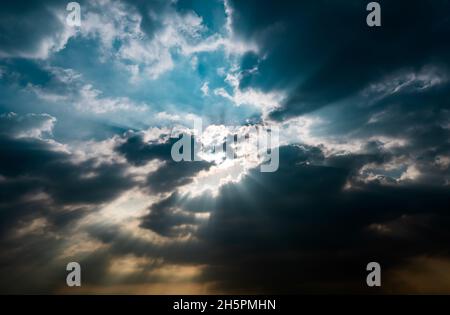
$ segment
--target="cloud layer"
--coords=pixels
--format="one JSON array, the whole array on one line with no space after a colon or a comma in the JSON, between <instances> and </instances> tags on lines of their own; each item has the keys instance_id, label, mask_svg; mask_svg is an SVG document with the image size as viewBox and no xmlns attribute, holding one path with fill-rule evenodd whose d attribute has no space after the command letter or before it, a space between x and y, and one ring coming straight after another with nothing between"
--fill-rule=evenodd
<instances>
[{"instance_id":1,"label":"cloud layer","mask_svg":"<svg viewBox=\"0 0 450 315\"><path fill-rule=\"evenodd\" d=\"M449 4L445 1L381 1L382 28L367 28L365 1L299 1L280 4L275 1L98 1L81 2L83 24L75 29L65 24L65 3L54 1L3 4L0 16L0 218L0 292L5 293L266 293L450 293L450 255L449 251L450 157ZM223 144L228 136L247 132L253 127L277 126L280 130L279 169L272 173L260 172L258 154L251 146L243 148L244 155L229 161L210 147ZM192 140L208 149L205 160L174 162L170 148L198 117L203 120L203 135L195 134ZM72 260L82 264L83 286L69 289L65 283L65 265ZM375 260L382 265L382 288L366 287L366 264Z\"/></svg>"}]
</instances>

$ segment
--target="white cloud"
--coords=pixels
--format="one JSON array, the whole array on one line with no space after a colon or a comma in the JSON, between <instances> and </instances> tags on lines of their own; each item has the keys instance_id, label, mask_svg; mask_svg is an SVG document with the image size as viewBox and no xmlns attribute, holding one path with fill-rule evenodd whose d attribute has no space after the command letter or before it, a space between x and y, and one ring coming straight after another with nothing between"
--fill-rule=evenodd
<instances>
[{"instance_id":1,"label":"white cloud","mask_svg":"<svg viewBox=\"0 0 450 315\"><path fill-rule=\"evenodd\" d=\"M421 173L418 168L414 165L409 165L411 166L408 166L406 171L401 175L400 180L401 181L412 180L416 180L421 174Z\"/></svg>"},{"instance_id":2,"label":"white cloud","mask_svg":"<svg viewBox=\"0 0 450 315\"><path fill-rule=\"evenodd\" d=\"M204 96L208 96L209 94L209 81L208 83L207 81L203 83L201 87L201 90Z\"/></svg>"},{"instance_id":3,"label":"white cloud","mask_svg":"<svg viewBox=\"0 0 450 315\"><path fill-rule=\"evenodd\" d=\"M213 34L204 38L207 29L201 17L194 12L179 14L174 8L169 6L164 12L147 12L155 21L160 26L150 38L141 28L143 18L138 10L133 6L120 1L102 0L94 0L83 4L81 27L71 27L65 22L67 14L64 7L50 8L42 14L49 23L48 28L38 40L33 49L16 49L12 51L0 48L0 58L17 57L39 59L46 59L53 53L64 49L70 38L77 37L95 39L100 42L101 50L100 60L105 61L112 58L121 63L133 74L132 80L137 80L138 74L147 76L152 79L156 79L162 74L173 69L174 65L172 54L174 50L188 56L201 52L215 51L223 48L227 54L240 54L250 51L257 51L257 46L253 43L241 41L234 37L231 26L231 9L225 1L224 8L227 18L225 35ZM114 45L120 42L120 47L117 51ZM33 19L33 16L24 16L23 19ZM19 20L22 25L28 25L25 21Z\"/></svg>"},{"instance_id":4,"label":"white cloud","mask_svg":"<svg viewBox=\"0 0 450 315\"><path fill-rule=\"evenodd\" d=\"M252 88L248 88L244 90L239 89L239 85L241 73L235 65L226 76L225 81L232 89L232 93L227 92L224 88L217 88L214 90L214 94L227 99L237 106L248 105L256 107L260 109L263 115L263 118L267 118L268 114L275 109L278 108L285 97L285 93L281 91L262 92L262 91Z\"/></svg>"},{"instance_id":5,"label":"white cloud","mask_svg":"<svg viewBox=\"0 0 450 315\"><path fill-rule=\"evenodd\" d=\"M27 137L37 138L41 139L51 135L54 125L56 122L56 118L50 115L46 114L34 114L32 113L24 115L20 115L13 112L8 113L0 115L0 123L1 121L0 133L5 132L18 138Z\"/></svg>"},{"instance_id":6,"label":"white cloud","mask_svg":"<svg viewBox=\"0 0 450 315\"><path fill-rule=\"evenodd\" d=\"M123 46L118 53L121 59L136 64L143 64L144 73L151 79L157 79L162 74L172 69L174 65L171 54L168 47L163 47L159 41L152 41L148 43L144 43L138 40L132 40L128 42L128 44ZM134 68L134 70L139 69L140 68Z\"/></svg>"},{"instance_id":7,"label":"white cloud","mask_svg":"<svg viewBox=\"0 0 450 315\"><path fill-rule=\"evenodd\" d=\"M52 82L49 86L43 87L36 85L28 84L25 90L34 93L38 98L48 102L72 105L78 110L82 112L89 112L98 114L102 114L111 112L124 111L143 112L148 110L148 105L144 103L137 103L126 97L106 97L101 90L97 89L91 84L85 82L80 74L71 69L66 69L55 67L50 67L46 69L53 75Z\"/></svg>"},{"instance_id":8,"label":"white cloud","mask_svg":"<svg viewBox=\"0 0 450 315\"><path fill-rule=\"evenodd\" d=\"M102 97L102 91L95 89L92 85L88 84L83 86L79 93L79 97L75 104L76 108L82 111L86 111L95 113L100 114L109 112L122 111L135 111L142 112L147 110L147 106L144 104L137 104L126 97L110 98L112 97Z\"/></svg>"},{"instance_id":9,"label":"white cloud","mask_svg":"<svg viewBox=\"0 0 450 315\"><path fill-rule=\"evenodd\" d=\"M371 96L376 100L394 94L402 92L406 90L425 90L447 82L448 80L448 74L440 68L433 65L428 65L417 71L408 71L404 70L388 76L378 82L370 84L368 88L363 91L363 95L367 96ZM374 93L376 97L373 96Z\"/></svg>"},{"instance_id":10,"label":"white cloud","mask_svg":"<svg viewBox=\"0 0 450 315\"><path fill-rule=\"evenodd\" d=\"M131 7L116 1L98 0L91 3L83 21L81 36L99 39L102 45L103 58L113 57L118 61L127 65L128 69L132 74L135 82L139 74L152 79L156 79L162 74L173 69L174 65L172 54L176 51L186 56L190 56L200 52L209 52L224 49L227 54L240 54L250 51L257 51L257 46L252 43L240 41L232 37L231 31L227 35L213 34L204 39L204 35L207 29L203 22L202 18L193 12L181 14L172 9L160 15L149 12L161 27L157 30L150 39L141 28L142 18L139 13ZM118 51L111 54L113 43L119 39L121 45ZM191 60L191 66L196 66L198 60L195 55Z\"/></svg>"},{"instance_id":11,"label":"white cloud","mask_svg":"<svg viewBox=\"0 0 450 315\"><path fill-rule=\"evenodd\" d=\"M0 29L6 29L5 34L2 34L10 44L14 39L9 37L14 36L28 38L27 43L22 42L11 47L0 47L0 58L12 58L47 59L51 54L64 49L70 38L75 37L79 29L69 26L65 23L66 11L61 7L42 6L42 9L25 11L21 14L17 16L15 12L10 18L0 22ZM28 37L28 33L36 34L31 38ZM12 19L16 25L11 27ZM11 32L12 29L16 31L16 35Z\"/></svg>"}]
</instances>

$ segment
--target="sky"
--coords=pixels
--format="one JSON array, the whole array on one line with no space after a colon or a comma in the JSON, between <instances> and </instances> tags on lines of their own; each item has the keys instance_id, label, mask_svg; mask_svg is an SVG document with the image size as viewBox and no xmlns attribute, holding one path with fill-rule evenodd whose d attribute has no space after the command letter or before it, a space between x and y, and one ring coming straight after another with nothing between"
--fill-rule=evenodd
<instances>
[{"instance_id":1,"label":"sky","mask_svg":"<svg viewBox=\"0 0 450 315\"><path fill-rule=\"evenodd\" d=\"M1 1L0 19L0 293L89 294L241 294L326 293L450 293L450 0L381 1L381 26L369 27L366 23L368 1L170 0L102 0L80 1L81 23L78 27L66 22L68 1ZM247 135L255 128L279 129L279 165L275 172L262 172L259 148L248 144L232 160L211 149L230 137ZM184 135L193 133L193 140L205 148L200 160L175 162L170 149ZM366 264L378 261L382 271L382 287L366 286ZM66 264L75 261L81 265L82 286L66 286ZM202 120L202 133L192 132L194 121Z\"/></svg>"}]
</instances>

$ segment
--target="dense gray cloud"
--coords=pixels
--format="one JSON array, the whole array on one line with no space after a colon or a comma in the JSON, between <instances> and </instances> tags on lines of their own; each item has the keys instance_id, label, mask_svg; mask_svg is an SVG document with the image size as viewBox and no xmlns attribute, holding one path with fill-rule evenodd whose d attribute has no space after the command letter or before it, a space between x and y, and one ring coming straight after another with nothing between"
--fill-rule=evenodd
<instances>
[{"instance_id":1,"label":"dense gray cloud","mask_svg":"<svg viewBox=\"0 0 450 315\"><path fill-rule=\"evenodd\" d=\"M4 138L0 140L2 153L0 158L1 164L0 173L8 178L16 178L27 177L40 182L43 191L49 193L56 202L67 203L97 203L111 199L118 193L130 186L131 182L123 175L124 165L113 165L99 164L94 160L88 160L80 163L72 162L69 155L65 152L57 151L44 141L36 139L10 139Z\"/></svg>"},{"instance_id":2,"label":"dense gray cloud","mask_svg":"<svg viewBox=\"0 0 450 315\"><path fill-rule=\"evenodd\" d=\"M152 206L150 212L142 221L141 226L152 230L164 236L173 236L187 234L191 229L189 225L195 224L196 220L192 213L179 212L177 209L170 206L174 204L173 199L177 197L174 193L171 196Z\"/></svg>"},{"instance_id":3,"label":"dense gray cloud","mask_svg":"<svg viewBox=\"0 0 450 315\"><path fill-rule=\"evenodd\" d=\"M56 257L67 245L64 238L72 233L77 222L93 212L98 211L99 207L135 185L134 181L125 175L126 165L118 163L105 163L94 158L78 161L59 144L42 136L51 134L51 129L54 119L48 115L29 115L23 116L10 113L1 116L2 128L0 135L0 239L2 249L0 256L2 263L0 270L1 278L0 291L4 293L39 293L52 291L61 283L60 279L64 279L64 263Z\"/></svg>"},{"instance_id":4,"label":"dense gray cloud","mask_svg":"<svg viewBox=\"0 0 450 315\"><path fill-rule=\"evenodd\" d=\"M0 15L0 31L2 35L0 38L0 58L16 57L23 58L47 58L52 51L57 51L64 47L69 36L65 27L64 14L58 17L58 13L65 12L65 8L66 2L53 0L44 2L33 0L19 3L12 1L6 1L2 3L2 9Z\"/></svg>"},{"instance_id":5,"label":"dense gray cloud","mask_svg":"<svg viewBox=\"0 0 450 315\"><path fill-rule=\"evenodd\" d=\"M7 233L14 227L18 220L25 218L31 219L43 216L57 226L64 226L68 222L80 218L91 208L112 199L133 185L133 180L125 176L126 165L115 163L109 164L100 162L95 159L89 159L82 161L76 161L73 156L60 145L51 140L40 137L50 133L55 119L48 115L30 115L22 116L10 113L1 116L2 126L0 133L0 173L1 199L0 206L2 210L0 223L2 233ZM67 206L73 207L70 211L63 210ZM43 193L41 199L32 197Z\"/></svg>"},{"instance_id":6,"label":"dense gray cloud","mask_svg":"<svg viewBox=\"0 0 450 315\"><path fill-rule=\"evenodd\" d=\"M376 183L361 186L357 189L345 189L346 183L352 180L351 174L355 165L363 165L368 156L348 156L354 162L332 167L323 164L338 164L332 161L325 161L320 165L309 165L301 162L318 160L315 155L299 147L283 147L280 152L280 169L274 173L264 173L254 170L239 183L223 186L214 202L208 196L204 201L212 211L211 220L197 233L208 250L203 257L209 266L203 277L216 283L220 289L230 292L300 293L314 292L363 292L368 289L365 284L365 265L370 261L379 261L386 272L405 263L408 259L423 255L449 257L445 245L450 239L449 228L450 220L447 209L450 198L448 188L416 184L396 185L383 185ZM188 201L172 196L157 205L158 223L162 224L161 210L165 206L164 228L175 227L181 223L193 222L170 212L173 207L189 208ZM155 216L150 215L145 218L144 226L150 222ZM387 283L385 290L391 289Z\"/></svg>"},{"instance_id":7,"label":"dense gray cloud","mask_svg":"<svg viewBox=\"0 0 450 315\"><path fill-rule=\"evenodd\" d=\"M282 108L271 114L274 119L282 119L310 112L354 95L374 81L394 72L409 67L417 69L430 63L435 63L448 67L448 53L450 48L447 39L450 33L450 24L447 17L449 5L446 1L412 1L406 5L400 1L380 1L382 12L382 27L369 28L366 24L366 1L321 1L313 3L306 1L294 1L280 5L275 1L230 1L233 11L232 25L237 34L248 40L256 40L261 50L259 58L249 56L243 59L243 69L257 67L257 71L244 72L241 87L255 86L265 89L289 89L289 95Z\"/></svg>"},{"instance_id":8,"label":"dense gray cloud","mask_svg":"<svg viewBox=\"0 0 450 315\"><path fill-rule=\"evenodd\" d=\"M212 164L205 161L185 161L175 162L171 155L171 151L172 145L180 138L170 138L148 143L144 142L142 134L135 133L128 136L125 142L121 144L117 147L117 151L123 154L129 162L135 165L141 166L152 160L159 160L165 163L154 172L149 174L147 178L147 183L150 189L155 192L167 192L172 190L179 186L185 185L191 182L194 175L202 170L207 170Z\"/></svg>"},{"instance_id":9,"label":"dense gray cloud","mask_svg":"<svg viewBox=\"0 0 450 315\"><path fill-rule=\"evenodd\" d=\"M448 229L450 222L447 211L450 195L447 188L422 184L384 185L378 183L364 184L357 189L346 189L344 185L355 180L352 176L356 166L366 165L369 154L348 156L346 163L324 159L318 148L291 146L281 148L281 163L279 171L274 173L262 173L255 169L239 183L228 184L221 188L216 199L209 195L192 198L174 194L154 205L148 215L143 218L142 226L165 235L183 235L187 225L197 223L191 213L211 211L211 219L198 230L199 241L192 242L187 251L178 250L176 255L167 248L116 247L122 252L144 255L163 255L168 262L189 263L195 261L208 264L202 279L216 283L218 289L230 292L269 292L273 293L328 292L359 292L367 290L364 280L364 266L369 261L379 261L386 272L404 264L410 259L424 255L449 257L443 244L450 240ZM111 234L105 241L113 244L119 235ZM385 290L393 288L387 284Z\"/></svg>"}]
</instances>

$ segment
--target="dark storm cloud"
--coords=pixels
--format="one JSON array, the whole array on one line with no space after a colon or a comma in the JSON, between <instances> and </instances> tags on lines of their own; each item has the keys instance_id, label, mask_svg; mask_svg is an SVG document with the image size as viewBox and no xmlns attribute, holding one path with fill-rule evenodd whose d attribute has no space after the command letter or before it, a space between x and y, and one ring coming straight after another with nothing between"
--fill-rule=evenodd
<instances>
[{"instance_id":1,"label":"dark storm cloud","mask_svg":"<svg viewBox=\"0 0 450 315\"><path fill-rule=\"evenodd\" d=\"M61 151L56 151L52 145L42 140L30 138L20 139L13 139L2 137L0 141L1 150L0 165L0 174L9 178L27 177L39 180L43 191L49 193L55 201L63 203L100 203L111 199L119 193L132 185L132 181L124 176L125 165L116 164L108 165L103 163L98 164L96 160L89 160L78 163L72 161L68 153Z\"/></svg>"},{"instance_id":2,"label":"dark storm cloud","mask_svg":"<svg viewBox=\"0 0 450 315\"><path fill-rule=\"evenodd\" d=\"M212 164L204 161L198 161L184 162L186 161L175 162L172 160L168 160L166 163L148 176L147 182L151 189L156 192L167 192L171 191L175 188L181 186L191 183L193 181L193 177L199 172L203 170L208 170Z\"/></svg>"},{"instance_id":3,"label":"dark storm cloud","mask_svg":"<svg viewBox=\"0 0 450 315\"><path fill-rule=\"evenodd\" d=\"M125 142L121 144L116 148L117 152L118 152L124 155L129 163L139 166L145 165L148 162L155 159L161 160L163 161L171 159L171 155L170 154L172 145L177 140L171 137L169 141L164 141L164 139L159 139L162 141L149 143L144 142L142 134L136 133L130 133L127 138Z\"/></svg>"},{"instance_id":4,"label":"dark storm cloud","mask_svg":"<svg viewBox=\"0 0 450 315\"><path fill-rule=\"evenodd\" d=\"M111 255L121 256L131 254L140 257L164 258L167 262L174 263L205 263L205 253L206 247L195 240L175 242L170 242L165 244L148 242L147 240L137 237L128 232L124 232L118 225L106 225L102 226L93 226L87 229L88 233L93 237L106 244L111 246L110 251Z\"/></svg>"},{"instance_id":5,"label":"dark storm cloud","mask_svg":"<svg viewBox=\"0 0 450 315\"><path fill-rule=\"evenodd\" d=\"M1 248L0 255L0 276L2 280L0 284L0 293L5 294L38 294L44 292L53 292L56 288L64 283L65 275L64 271L67 261L59 255L67 248L67 241L63 238L73 232L73 228L77 221L93 211L94 207L84 206L73 207L69 210L65 210L59 205L55 205L52 201L45 198L19 198L10 195L0 201L0 244ZM41 183L27 183L33 188L32 192L35 193ZM10 179L1 185L14 190Z\"/></svg>"},{"instance_id":6,"label":"dark storm cloud","mask_svg":"<svg viewBox=\"0 0 450 315\"><path fill-rule=\"evenodd\" d=\"M159 141L148 142L144 142L142 134L136 133L130 133L125 141L115 149L125 156L130 163L141 166L150 161L156 159L165 163L157 169L148 175L146 183L152 192L160 193L173 192L170 196L162 200L150 208L149 214L144 217L141 224L142 227L150 229L159 234L165 236L177 236L184 235L193 231L192 227L197 221L192 213L181 211L176 205L187 198L181 198L178 193L174 192L176 188L191 183L195 175L202 170L208 170L213 164L205 161L185 161L175 162L171 155L171 150L172 146L179 138L160 139Z\"/></svg>"},{"instance_id":7,"label":"dark storm cloud","mask_svg":"<svg viewBox=\"0 0 450 315\"><path fill-rule=\"evenodd\" d=\"M273 173L262 173L257 169L251 171L241 182L227 184L221 188L217 197L207 194L196 197L185 196L175 193L153 205L147 215L142 218L141 227L147 228L165 236L178 236L188 234L190 225L199 224L195 241L186 242L184 250L154 246L121 246L127 244L125 235L119 236L114 233L95 231L95 236L110 244L114 244L115 253L133 253L137 255L164 257L167 261L179 263L199 263L207 266L202 276L203 280L216 283L218 290L233 293L245 292L284 293L317 292L363 292L368 289L365 283L365 265L371 261L380 262L385 273L401 266L410 259L424 255L450 257L446 245L450 240L450 217L447 209L450 201L450 193L446 187L433 185L428 183L382 184L376 181L369 183L360 182L355 176L357 170L368 163L383 164L391 158L377 143L368 143L365 154L325 158L320 148L307 146L285 146L280 149L280 169ZM202 223L194 220L192 212L210 211L210 220ZM346 188L349 182L353 188Z\"/></svg>"},{"instance_id":8,"label":"dark storm cloud","mask_svg":"<svg viewBox=\"0 0 450 315\"><path fill-rule=\"evenodd\" d=\"M227 292L269 292L273 293L314 292L363 292L368 288L365 284L365 265L371 261L379 261L387 272L401 266L410 259L423 255L446 257L450 255L445 245L450 239L450 217L447 209L450 199L448 188L439 184L448 176L448 169L431 169L435 182L422 179L415 183L398 184L393 179L390 183L375 181L369 183L361 182L357 175L359 169L368 164L382 165L392 160L395 156L376 141L366 143L365 153L340 155L325 158L320 148L304 145L288 146L280 148L280 169L273 173L262 173L255 169L239 183L231 183L221 188L217 199L207 195L191 198L173 194L152 207L148 215L143 217L141 226L166 236L183 235L187 225L196 223L189 211L211 211L211 219L205 224L201 225L197 235L201 242L196 244L205 251L197 253L196 260L207 265L203 279L217 283L217 289ZM186 262L192 261L189 254L180 252L177 261ZM352 188L345 188L349 182Z\"/></svg>"},{"instance_id":9,"label":"dark storm cloud","mask_svg":"<svg viewBox=\"0 0 450 315\"><path fill-rule=\"evenodd\" d=\"M381 91L371 91L360 94L346 104L340 105L336 110L330 109L336 118L330 123L329 131L344 136L351 132L354 137L367 137L377 135L381 135L398 137L405 136L418 144L425 139L419 133L428 132L434 128L441 129L441 136L435 137L427 137L429 141L435 141L435 144L445 142L449 139L445 135L449 118L449 109L450 85L448 79L448 70L443 66L439 70L445 74L436 73L426 67L416 71L412 69L406 70L403 74L399 74L386 78L379 83ZM418 80L421 75L427 79ZM400 81L397 77L404 78Z\"/></svg>"},{"instance_id":10,"label":"dark storm cloud","mask_svg":"<svg viewBox=\"0 0 450 315\"><path fill-rule=\"evenodd\" d=\"M163 236L182 236L195 232L195 226L202 223L202 222L195 218L195 213L205 213L214 209L214 202L215 198L211 195L207 193L203 193L202 195L195 197L188 195L182 195L177 192L175 192L166 198L151 206L148 214L141 218L141 227L151 230Z\"/></svg>"},{"instance_id":11,"label":"dark storm cloud","mask_svg":"<svg viewBox=\"0 0 450 315\"><path fill-rule=\"evenodd\" d=\"M179 138L160 139L159 141L148 142L144 142L142 134L136 133L130 133L125 142L119 145L116 150L125 156L128 162L137 166L141 166L152 160L159 160L165 163L155 171L147 176L147 183L150 189L155 192L169 192L174 190L175 188L192 182L194 175L203 170L207 170L213 164L203 161L185 161L175 162L171 155L171 150L172 146Z\"/></svg>"},{"instance_id":12,"label":"dark storm cloud","mask_svg":"<svg viewBox=\"0 0 450 315\"><path fill-rule=\"evenodd\" d=\"M56 10L64 12L65 10L66 2L54 0L44 2L32 0L30 1L2 1L0 15L0 46L0 57L8 57L45 58L47 50L53 45L58 46L64 43L64 27L63 20L58 18L55 12ZM45 45L51 45L46 48Z\"/></svg>"},{"instance_id":13,"label":"dark storm cloud","mask_svg":"<svg viewBox=\"0 0 450 315\"><path fill-rule=\"evenodd\" d=\"M415 143L416 146L427 145L436 145L445 143L449 140L447 124L449 120L450 98L450 85L446 84L426 91L400 93L385 98L373 106L378 110L388 109L389 111L382 119L364 130L367 135L370 131L373 134L400 135L406 132ZM414 130L419 125L421 130Z\"/></svg>"},{"instance_id":14,"label":"dark storm cloud","mask_svg":"<svg viewBox=\"0 0 450 315\"><path fill-rule=\"evenodd\" d=\"M412 83L405 87L406 83L394 84L396 88L401 87L395 93L391 91L378 93L370 93L366 97L372 104L356 107L354 101L325 111L324 116L333 117L333 121L326 127L328 133L332 134L338 139L369 139L373 138L382 140L373 140L366 143L366 160L358 160L359 165L354 165L356 171L364 164L388 162L395 160L408 160L410 164L415 164L422 174L421 183L427 183L431 185L447 185L450 177L448 167L441 165L440 159L450 156L450 129L448 128L450 119L449 103L450 95L450 87L447 80L427 73L428 78L425 85L431 85L432 80L441 81L433 86L423 86L419 88L410 87L419 83L418 74L413 74ZM383 137L401 140L404 144L388 148L384 147ZM330 159L338 163L350 162L345 155L337 156ZM391 84L388 79L385 84Z\"/></svg>"},{"instance_id":15,"label":"dark storm cloud","mask_svg":"<svg viewBox=\"0 0 450 315\"><path fill-rule=\"evenodd\" d=\"M421 254L450 256L446 244L450 241L448 205L450 201L450 193L446 187L437 188L424 185L387 185L371 184L355 189L345 190L344 186L350 178L353 162L349 166L335 167L292 163L294 152L303 150L298 148L282 148L280 152L280 169L274 173L262 173L254 170L238 184L230 184L222 188L217 199L209 222L200 233L202 239L209 245L208 267L205 278L218 282L220 288L234 292L269 292L278 293L311 292L356 292L365 290L365 266L370 261L379 261L385 271L402 264L407 259ZM355 161L362 158L354 155Z\"/></svg>"},{"instance_id":16,"label":"dark storm cloud","mask_svg":"<svg viewBox=\"0 0 450 315\"><path fill-rule=\"evenodd\" d=\"M282 108L271 114L274 119L281 119L310 112L326 105L331 104L353 95L374 81L397 70L407 67L419 68L429 63L438 63L448 66L450 46L447 39L450 34L450 23L448 19L450 4L446 1L410 1L407 5L401 1L380 1L382 12L382 26L370 28L366 24L366 9L367 1L289 1L281 5L276 1L230 1L233 11L233 28L238 35L248 40L256 40L261 49L259 60L244 59L243 66L247 67L257 65L259 71L245 73L240 87L255 86L268 90L280 88L290 90L289 95Z\"/></svg>"},{"instance_id":17,"label":"dark storm cloud","mask_svg":"<svg viewBox=\"0 0 450 315\"><path fill-rule=\"evenodd\" d=\"M189 232L193 232L190 226L196 223L196 219L192 213L182 212L177 208L173 201L177 198L176 194L172 194L171 196L159 202L151 207L150 213L143 218L141 225L143 227L151 230L163 236L174 236L183 235Z\"/></svg>"},{"instance_id":18,"label":"dark storm cloud","mask_svg":"<svg viewBox=\"0 0 450 315\"><path fill-rule=\"evenodd\" d=\"M50 292L63 283L65 266L59 255L66 249L67 244L64 236L71 234L77 221L98 210L103 203L111 200L136 184L125 173L127 165L116 163L105 163L93 158L77 162L72 154L62 149L60 145L49 139L40 138L42 130L47 131L44 135L50 135L54 118L44 114L15 115L11 113L0 116L1 125L0 130L0 244L2 249L0 253L0 276L2 280L0 284L0 293L35 293Z\"/></svg>"},{"instance_id":19,"label":"dark storm cloud","mask_svg":"<svg viewBox=\"0 0 450 315\"><path fill-rule=\"evenodd\" d=\"M65 265L57 258L67 245L62 238L56 237L61 233L70 235L76 221L96 211L106 202L110 201L125 191L139 184L124 173L130 164L103 162L95 158L79 161L70 153L51 140L34 136L25 136L32 131L48 130L51 135L51 128L43 127L46 123L53 122L51 115L24 115L6 114L0 117L4 123L0 131L0 211L0 225L2 249L0 256L3 266L0 270L3 279L0 288L1 292L25 292L32 293L55 290L62 282L56 279L64 279ZM104 278L111 260L123 254L131 253L141 256L155 256L174 261L185 262L186 252L198 251L197 246L192 244L164 247L151 245L146 241L134 240L135 245L130 248L129 243L133 236L120 234L118 230L112 227L104 230L96 225L91 232L92 236L107 244L111 243L112 250L103 250L87 258L74 257L89 267L85 275L90 283L103 283L109 279ZM174 190L177 186L192 181L191 177L202 169L206 169L211 165L201 162L179 166L173 164L170 154L171 144L177 139L170 139L166 142L144 144L141 138L131 136L117 148L133 165L144 165L147 161L158 159L164 162L162 168L150 174L148 186L159 192ZM174 206L171 210L166 207L170 202L163 200L153 206L144 225L162 235L169 236L183 235L194 231L184 225L198 222L191 211L180 213ZM44 280L39 280L39 275L27 270L40 270L40 275L45 274L50 276ZM26 276L27 288L23 288L16 280ZM38 267L44 259L53 260L44 268ZM32 228L30 231L21 236L21 228ZM30 255L38 255L38 259L30 260ZM39 251L45 251L47 255L39 255ZM132 277L125 281L134 281ZM159 177L158 182L151 182Z\"/></svg>"},{"instance_id":20,"label":"dark storm cloud","mask_svg":"<svg viewBox=\"0 0 450 315\"><path fill-rule=\"evenodd\" d=\"M78 219L97 206L114 198L134 185L133 181L124 174L128 165L101 162L94 159L89 159L82 161L76 161L73 156L52 140L40 138L44 135L50 135L55 119L47 114L36 114L20 115L9 113L0 116L0 184L1 190L0 207L1 211L0 222L2 234L10 232L20 220L30 220L41 217L46 218L52 225L62 228L69 223ZM70 206L70 210L65 210L65 206Z\"/></svg>"},{"instance_id":21,"label":"dark storm cloud","mask_svg":"<svg viewBox=\"0 0 450 315\"><path fill-rule=\"evenodd\" d=\"M55 284L61 284L65 276L64 272L65 268L64 262L55 262L55 258L59 249L63 246L62 242L53 236L50 230L43 230L42 234L30 235L23 237L12 239L0 239L0 245L2 249L0 252L0 261L1 259L0 273L2 281L0 283L0 292L3 294L42 294L42 292L52 292L55 288Z\"/></svg>"}]
</instances>

